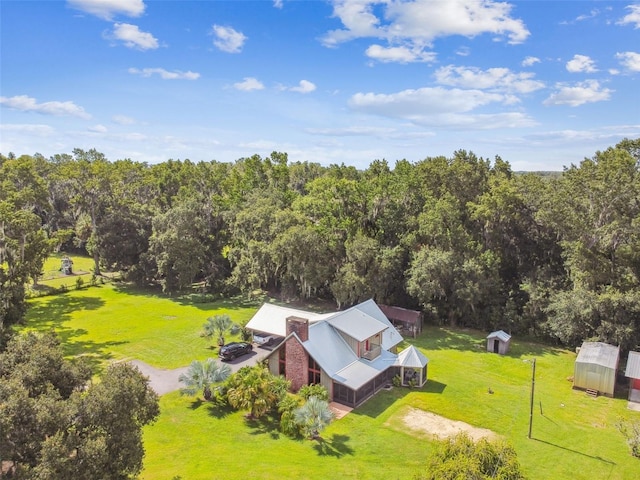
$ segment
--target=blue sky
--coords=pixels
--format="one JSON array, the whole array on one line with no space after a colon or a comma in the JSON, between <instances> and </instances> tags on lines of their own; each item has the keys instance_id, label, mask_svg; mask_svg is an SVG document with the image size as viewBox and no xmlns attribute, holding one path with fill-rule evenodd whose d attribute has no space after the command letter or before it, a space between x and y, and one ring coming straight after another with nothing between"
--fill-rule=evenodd
<instances>
[{"instance_id":1,"label":"blue sky","mask_svg":"<svg viewBox=\"0 0 640 480\"><path fill-rule=\"evenodd\" d=\"M112 160L127 158L152 163L173 159L233 161L256 154L267 157L272 151L287 152L290 160L353 165L363 169L376 159L415 161L464 149L491 160L498 154L516 170L560 170L626 138L640 138L640 1L552 1L428 0L206 1L116 0L0 1L0 151L4 154L71 153L74 148L96 148Z\"/></svg>"}]
</instances>

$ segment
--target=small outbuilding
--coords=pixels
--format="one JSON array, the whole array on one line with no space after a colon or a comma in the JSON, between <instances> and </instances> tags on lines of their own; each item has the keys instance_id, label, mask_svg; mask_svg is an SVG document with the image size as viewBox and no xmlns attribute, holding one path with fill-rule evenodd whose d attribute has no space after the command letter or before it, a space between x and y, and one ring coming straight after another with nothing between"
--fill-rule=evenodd
<instances>
[{"instance_id":1,"label":"small outbuilding","mask_svg":"<svg viewBox=\"0 0 640 480\"><path fill-rule=\"evenodd\" d=\"M502 330L498 330L491 333L487 336L487 351L504 355L508 352L510 345L511 340L511 336Z\"/></svg>"},{"instance_id":2,"label":"small outbuilding","mask_svg":"<svg viewBox=\"0 0 640 480\"><path fill-rule=\"evenodd\" d=\"M426 356L419 351L415 346L411 345L399 353L396 362L396 366L399 367L399 374L401 379L402 385L409 386L407 385L423 386L427 380L427 365L429 361Z\"/></svg>"},{"instance_id":3,"label":"small outbuilding","mask_svg":"<svg viewBox=\"0 0 640 480\"><path fill-rule=\"evenodd\" d=\"M640 352L631 351L628 356L625 375L630 380L629 391L629 402L640 404Z\"/></svg>"},{"instance_id":4,"label":"small outbuilding","mask_svg":"<svg viewBox=\"0 0 640 480\"><path fill-rule=\"evenodd\" d=\"M584 342L580 348L575 362L574 371L574 380L573 387L606 396L613 397L614 393L620 351L619 347L600 342Z\"/></svg>"},{"instance_id":5,"label":"small outbuilding","mask_svg":"<svg viewBox=\"0 0 640 480\"><path fill-rule=\"evenodd\" d=\"M421 312L400 307L383 305L379 305L380 309L396 328L403 332L411 334L414 338L422 332L423 320L423 316Z\"/></svg>"}]
</instances>

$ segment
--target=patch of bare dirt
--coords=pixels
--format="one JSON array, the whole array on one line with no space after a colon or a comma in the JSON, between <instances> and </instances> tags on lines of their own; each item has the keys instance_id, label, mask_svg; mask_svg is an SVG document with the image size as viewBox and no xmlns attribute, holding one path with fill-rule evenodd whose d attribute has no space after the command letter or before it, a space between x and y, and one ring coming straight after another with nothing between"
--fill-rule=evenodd
<instances>
[{"instance_id":1,"label":"patch of bare dirt","mask_svg":"<svg viewBox=\"0 0 640 480\"><path fill-rule=\"evenodd\" d=\"M464 422L452 420L442 416L429 412L413 408L409 408L403 416L402 420L405 426L409 429L419 433L423 433L439 439L444 439L452 437L460 433L467 433L472 440L477 441L483 438L489 439L493 439L497 438L497 434L491 430L475 427Z\"/></svg>"}]
</instances>

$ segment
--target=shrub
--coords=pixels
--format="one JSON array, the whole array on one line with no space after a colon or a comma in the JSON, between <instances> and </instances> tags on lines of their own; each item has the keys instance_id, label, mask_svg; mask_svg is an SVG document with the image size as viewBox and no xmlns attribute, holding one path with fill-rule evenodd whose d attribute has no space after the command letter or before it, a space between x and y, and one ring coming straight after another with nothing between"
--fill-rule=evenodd
<instances>
[{"instance_id":1,"label":"shrub","mask_svg":"<svg viewBox=\"0 0 640 480\"><path fill-rule=\"evenodd\" d=\"M392 379L392 384L396 387L400 387L402 383L400 375L395 375Z\"/></svg>"},{"instance_id":2,"label":"shrub","mask_svg":"<svg viewBox=\"0 0 640 480\"><path fill-rule=\"evenodd\" d=\"M77 277L75 284L75 286L76 290L80 290L84 285L84 281L82 277Z\"/></svg>"},{"instance_id":3,"label":"shrub","mask_svg":"<svg viewBox=\"0 0 640 480\"><path fill-rule=\"evenodd\" d=\"M311 397L315 397L321 400L328 401L328 393L325 387L319 384L311 384L309 385L305 385L301 387L298 393L301 397L307 400Z\"/></svg>"}]
</instances>

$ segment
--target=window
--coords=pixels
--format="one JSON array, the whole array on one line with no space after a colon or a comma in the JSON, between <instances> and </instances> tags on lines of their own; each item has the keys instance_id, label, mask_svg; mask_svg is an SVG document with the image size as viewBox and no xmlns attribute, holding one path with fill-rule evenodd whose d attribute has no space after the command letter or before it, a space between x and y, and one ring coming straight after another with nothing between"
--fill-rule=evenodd
<instances>
[{"instance_id":1,"label":"window","mask_svg":"<svg viewBox=\"0 0 640 480\"><path fill-rule=\"evenodd\" d=\"M308 383L309 384L321 384L321 371L319 366L312 357L309 357Z\"/></svg>"},{"instance_id":2,"label":"window","mask_svg":"<svg viewBox=\"0 0 640 480\"><path fill-rule=\"evenodd\" d=\"M285 350L286 350L284 346L282 346L279 350L278 362L279 364L279 374L283 376L286 376L286 355Z\"/></svg>"}]
</instances>

